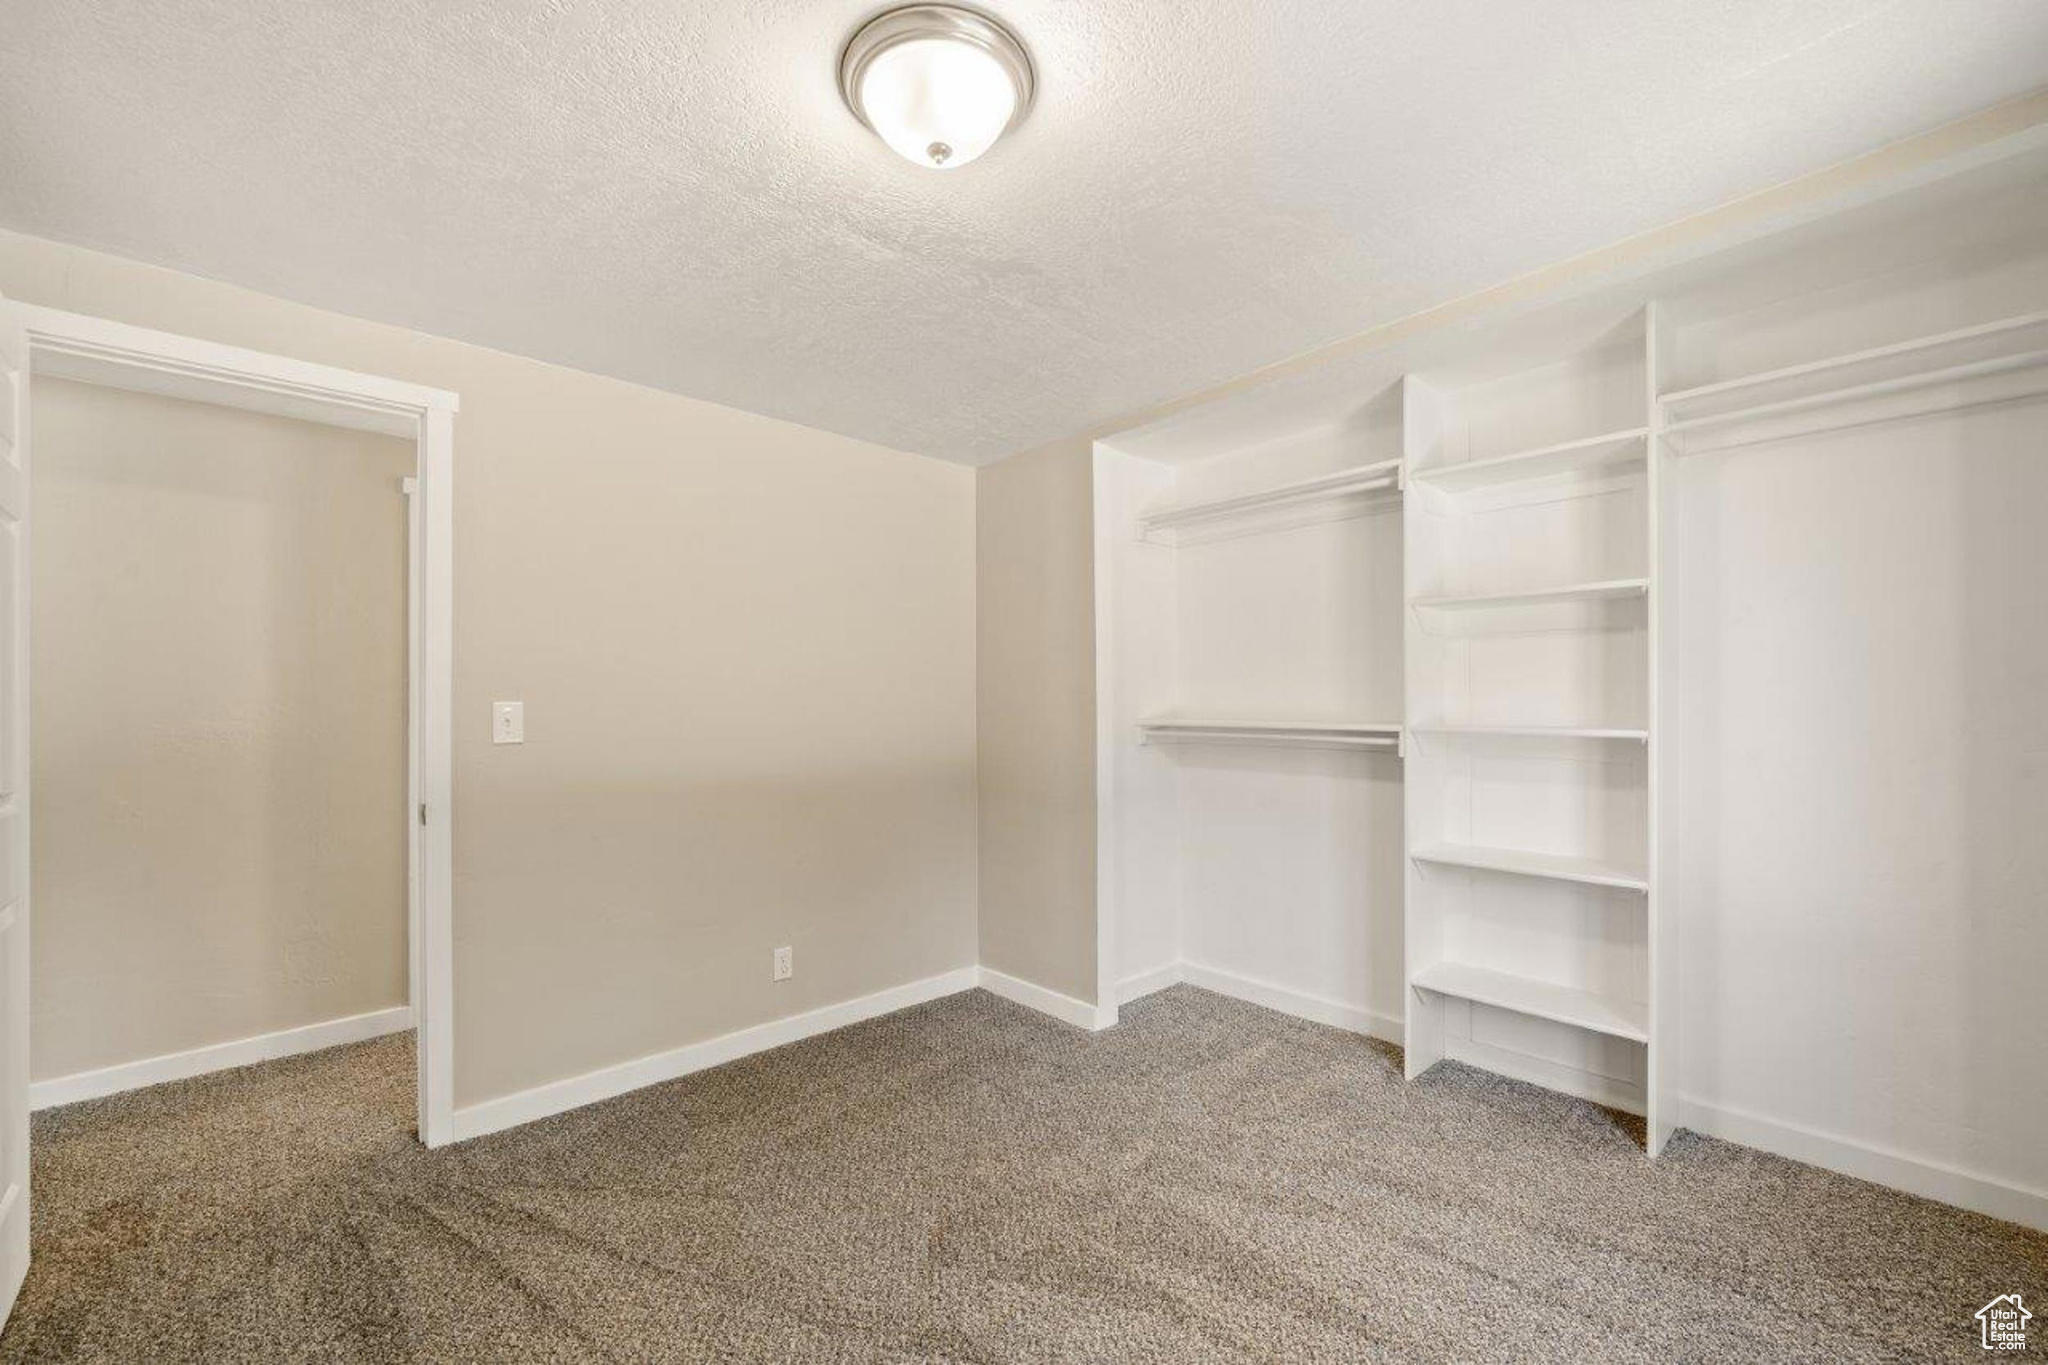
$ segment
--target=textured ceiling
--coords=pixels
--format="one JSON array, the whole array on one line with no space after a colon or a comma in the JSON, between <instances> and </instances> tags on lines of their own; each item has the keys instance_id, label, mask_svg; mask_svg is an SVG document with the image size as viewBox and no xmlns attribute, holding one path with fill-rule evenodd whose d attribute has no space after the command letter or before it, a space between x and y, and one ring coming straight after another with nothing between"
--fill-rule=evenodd
<instances>
[{"instance_id":1,"label":"textured ceiling","mask_svg":"<svg viewBox=\"0 0 2048 1365\"><path fill-rule=\"evenodd\" d=\"M1004 0L991 4L1032 47L1041 85L1030 119L979 163L945 174L898 161L838 104L835 55L870 0L489 0L280 5L253 0L0 1L0 224L379 319L763 412L922 453L980 463L1179 395L1393 317L1767 186L2048 83L2048 4L2040 0L1236 0Z\"/></svg>"}]
</instances>

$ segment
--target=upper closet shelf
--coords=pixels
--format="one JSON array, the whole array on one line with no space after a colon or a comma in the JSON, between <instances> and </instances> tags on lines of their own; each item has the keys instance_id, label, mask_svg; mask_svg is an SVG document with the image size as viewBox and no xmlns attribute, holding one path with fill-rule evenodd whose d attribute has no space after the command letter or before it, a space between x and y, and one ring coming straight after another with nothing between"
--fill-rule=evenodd
<instances>
[{"instance_id":1,"label":"upper closet shelf","mask_svg":"<svg viewBox=\"0 0 2048 1365\"><path fill-rule=\"evenodd\" d=\"M1411 471L1411 479L1457 494L1572 473L1603 472L1641 465L1645 457L1647 429L1636 428L1511 454L1451 464L1428 466Z\"/></svg>"},{"instance_id":2,"label":"upper closet shelf","mask_svg":"<svg viewBox=\"0 0 2048 1365\"><path fill-rule=\"evenodd\" d=\"M2048 393L2048 312L2039 312L1664 394L1659 397L1667 418L1666 434L1681 453L1750 443Z\"/></svg>"},{"instance_id":3,"label":"upper closet shelf","mask_svg":"<svg viewBox=\"0 0 2048 1365\"><path fill-rule=\"evenodd\" d=\"M1491 609L1573 602L1585 602L1642 597L1648 592L1647 579L1635 578L1586 583L1529 591L1469 596L1428 596L1411 599L1414 607L1425 609L1451 611Z\"/></svg>"},{"instance_id":4,"label":"upper closet shelf","mask_svg":"<svg viewBox=\"0 0 2048 1365\"><path fill-rule=\"evenodd\" d=\"M1162 716L1140 720L1139 728L1144 741L1229 741L1321 747L1378 749L1400 751L1401 725L1397 722L1326 722L1230 719Z\"/></svg>"},{"instance_id":5,"label":"upper closet shelf","mask_svg":"<svg viewBox=\"0 0 2048 1365\"><path fill-rule=\"evenodd\" d=\"M1209 525L1226 519L1337 498L1364 497L1397 498L1401 487L1399 458L1368 464L1231 497L1180 504L1141 514L1139 521L1143 533Z\"/></svg>"}]
</instances>

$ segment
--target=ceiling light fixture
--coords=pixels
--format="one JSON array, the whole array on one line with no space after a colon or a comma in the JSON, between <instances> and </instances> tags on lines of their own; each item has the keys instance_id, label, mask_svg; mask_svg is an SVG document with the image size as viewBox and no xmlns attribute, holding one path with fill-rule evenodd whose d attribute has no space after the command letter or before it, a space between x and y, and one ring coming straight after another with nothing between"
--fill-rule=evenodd
<instances>
[{"instance_id":1,"label":"ceiling light fixture","mask_svg":"<svg viewBox=\"0 0 2048 1365\"><path fill-rule=\"evenodd\" d=\"M975 160L1027 111L1034 93L1034 73L1028 56L1020 41L997 21L959 6L918 3L885 12L862 26L848 42L840 63L841 92L855 115L903 157L930 168L953 169Z\"/></svg>"}]
</instances>

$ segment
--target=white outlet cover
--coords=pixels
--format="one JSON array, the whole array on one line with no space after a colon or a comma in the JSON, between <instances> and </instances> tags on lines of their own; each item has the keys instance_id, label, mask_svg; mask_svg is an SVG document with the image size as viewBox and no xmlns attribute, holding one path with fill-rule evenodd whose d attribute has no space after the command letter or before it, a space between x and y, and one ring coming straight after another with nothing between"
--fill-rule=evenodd
<instances>
[{"instance_id":1,"label":"white outlet cover","mask_svg":"<svg viewBox=\"0 0 2048 1365\"><path fill-rule=\"evenodd\" d=\"M793 974L793 947L785 946L774 950L772 957L772 979L778 981L790 978Z\"/></svg>"}]
</instances>

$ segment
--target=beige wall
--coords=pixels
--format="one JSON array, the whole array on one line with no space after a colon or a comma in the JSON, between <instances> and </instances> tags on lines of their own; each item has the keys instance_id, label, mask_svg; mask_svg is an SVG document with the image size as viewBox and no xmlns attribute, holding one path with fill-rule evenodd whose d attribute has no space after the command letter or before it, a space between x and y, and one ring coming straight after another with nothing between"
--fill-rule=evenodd
<instances>
[{"instance_id":1,"label":"beige wall","mask_svg":"<svg viewBox=\"0 0 2048 1365\"><path fill-rule=\"evenodd\" d=\"M32 1076L43 1079L406 1004L406 513L398 482L415 462L412 442L176 400L52 380L35 381L32 701L33 827Z\"/></svg>"},{"instance_id":2,"label":"beige wall","mask_svg":"<svg viewBox=\"0 0 2048 1365\"><path fill-rule=\"evenodd\" d=\"M11 297L459 391L456 442L454 930L458 1107L953 969L975 961L975 492L971 469L17 235L0 233L0 291ZM499 697L526 701L527 744L492 747L488 705ZM770 951L795 946L795 979L771 985Z\"/></svg>"},{"instance_id":3,"label":"beige wall","mask_svg":"<svg viewBox=\"0 0 2048 1365\"><path fill-rule=\"evenodd\" d=\"M980 724L981 963L1093 1004L1096 998L1094 580L1092 445L1069 439L979 469L977 483L979 618L977 665Z\"/></svg>"}]
</instances>

